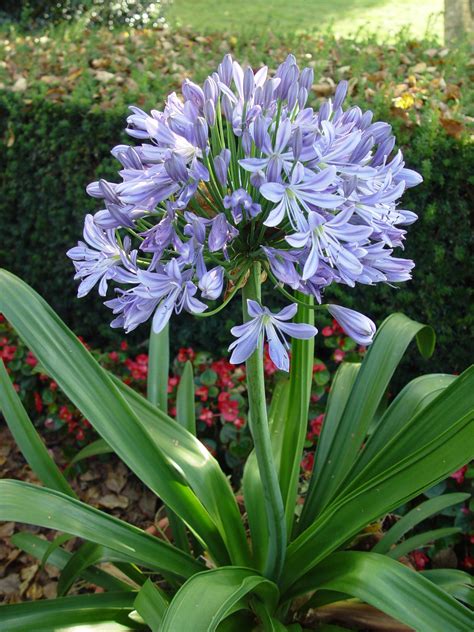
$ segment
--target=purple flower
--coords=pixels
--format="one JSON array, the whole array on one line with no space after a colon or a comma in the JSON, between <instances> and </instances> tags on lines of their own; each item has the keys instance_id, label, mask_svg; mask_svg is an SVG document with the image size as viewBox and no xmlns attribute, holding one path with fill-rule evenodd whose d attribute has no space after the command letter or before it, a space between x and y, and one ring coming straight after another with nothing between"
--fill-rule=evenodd
<instances>
[{"instance_id":1,"label":"purple flower","mask_svg":"<svg viewBox=\"0 0 474 632\"><path fill-rule=\"evenodd\" d=\"M211 300L215 300L222 294L224 279L224 269L219 265L218 267L211 269L202 276L199 281L199 288L202 293L202 297Z\"/></svg>"},{"instance_id":2,"label":"purple flower","mask_svg":"<svg viewBox=\"0 0 474 632\"><path fill-rule=\"evenodd\" d=\"M224 208L229 209L236 224L240 223L244 217L247 219L256 217L261 212L261 208L260 204L254 202L248 193L244 189L240 188L232 192L232 194L224 197L223 202Z\"/></svg>"},{"instance_id":3,"label":"purple flower","mask_svg":"<svg viewBox=\"0 0 474 632\"><path fill-rule=\"evenodd\" d=\"M350 224L349 221L353 214L353 210L349 208L327 219L317 212L310 212L308 216L307 230L301 231L285 238L292 247L300 248L310 244L310 250L303 267L302 280L307 280L316 273L321 259L340 270L349 279L356 279L362 271L363 267L359 260L348 248L344 247L343 242L356 244L365 243L372 232L371 227Z\"/></svg>"},{"instance_id":4,"label":"purple flower","mask_svg":"<svg viewBox=\"0 0 474 632\"><path fill-rule=\"evenodd\" d=\"M251 319L247 322L232 328L231 333L238 339L229 346L229 351L233 351L230 362L235 364L239 364L247 360L254 351L260 346L264 334L269 346L269 356L280 370L289 371L289 359L288 352L289 346L285 334L301 339L309 339L317 334L317 329L311 325L286 322L293 318L297 310L297 304L291 304L275 314L265 307L252 300L247 300L247 310Z\"/></svg>"},{"instance_id":5,"label":"purple flower","mask_svg":"<svg viewBox=\"0 0 474 632\"><path fill-rule=\"evenodd\" d=\"M109 279L115 279L121 282L129 282L134 280L133 274L121 267L124 261L124 255L128 250L130 239L125 244L125 249L121 248L118 244L113 230L104 230L97 226L92 215L86 215L83 235L86 243L80 241L77 246L68 250L67 256L72 259L76 270L75 279L81 279L77 294L79 298L86 296L94 286L99 282L99 295L106 296Z\"/></svg>"},{"instance_id":6,"label":"purple flower","mask_svg":"<svg viewBox=\"0 0 474 632\"><path fill-rule=\"evenodd\" d=\"M376 331L376 326L372 320L360 313L354 310L340 306L331 304L327 306L329 312L336 320L345 332L354 340L359 344L366 346L371 344Z\"/></svg>"},{"instance_id":7,"label":"purple flower","mask_svg":"<svg viewBox=\"0 0 474 632\"><path fill-rule=\"evenodd\" d=\"M191 313L200 313L208 309L206 305L194 297L198 289L191 281L193 270L182 272L176 259L172 259L160 272L138 271L138 278L140 284L132 292L141 298L155 300L157 305L153 319L153 331L158 334L167 324L171 316L172 311L179 313L184 309Z\"/></svg>"},{"instance_id":8,"label":"purple flower","mask_svg":"<svg viewBox=\"0 0 474 632\"><path fill-rule=\"evenodd\" d=\"M336 174L335 169L331 167L309 177L305 173L303 165L299 162L291 175L289 183L285 184L274 182L263 184L260 189L261 194L268 200L276 203L264 223L267 226L279 226L287 216L294 230L303 230L307 224L305 213L311 212L311 206L332 209L340 207L344 200L338 196L328 191L328 187L333 184Z\"/></svg>"}]
</instances>

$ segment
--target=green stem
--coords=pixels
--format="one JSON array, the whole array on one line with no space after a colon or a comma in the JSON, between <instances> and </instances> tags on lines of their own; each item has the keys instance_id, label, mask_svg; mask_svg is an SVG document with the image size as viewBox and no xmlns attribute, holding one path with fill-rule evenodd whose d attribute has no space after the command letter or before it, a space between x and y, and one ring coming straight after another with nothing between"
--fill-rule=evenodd
<instances>
[{"instance_id":1,"label":"green stem","mask_svg":"<svg viewBox=\"0 0 474 632\"><path fill-rule=\"evenodd\" d=\"M265 509L268 525L268 534L269 544L264 574L272 580L277 581L281 573L285 558L286 544L286 534L285 513L272 451L268 421L265 392L262 345L264 341L260 341L259 347L248 359L246 365L249 406L249 423L254 443L254 447L265 501ZM246 322L250 319L247 310L247 298L261 302L261 266L259 262L255 262L250 271L249 279L243 289L243 317Z\"/></svg>"}]
</instances>

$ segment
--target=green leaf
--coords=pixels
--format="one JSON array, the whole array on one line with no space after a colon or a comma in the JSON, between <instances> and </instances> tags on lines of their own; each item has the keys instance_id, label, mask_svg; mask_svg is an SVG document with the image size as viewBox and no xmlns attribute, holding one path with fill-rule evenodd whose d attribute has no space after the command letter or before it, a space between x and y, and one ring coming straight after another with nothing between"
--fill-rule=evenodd
<instances>
[{"instance_id":1,"label":"green leaf","mask_svg":"<svg viewBox=\"0 0 474 632\"><path fill-rule=\"evenodd\" d=\"M179 424L188 430L191 434L196 435L195 399L194 382L193 368L192 363L188 360L185 364L184 368L177 391L176 404L176 418Z\"/></svg>"},{"instance_id":2,"label":"green leaf","mask_svg":"<svg viewBox=\"0 0 474 632\"><path fill-rule=\"evenodd\" d=\"M65 596L79 576L82 576L85 569L100 563L107 562L134 562L133 556L118 553L104 546L90 542L85 542L72 555L62 570L58 581L57 590L58 596Z\"/></svg>"},{"instance_id":3,"label":"green leaf","mask_svg":"<svg viewBox=\"0 0 474 632\"><path fill-rule=\"evenodd\" d=\"M189 484L202 502L216 524L227 545L233 563L249 563L249 553L245 534L236 500L228 481L217 462L203 444L173 420L165 415L139 394L124 384L117 378L110 376L124 398L148 432L150 437L161 449L166 456L184 475Z\"/></svg>"},{"instance_id":4,"label":"green leaf","mask_svg":"<svg viewBox=\"0 0 474 632\"><path fill-rule=\"evenodd\" d=\"M386 555L394 559L399 559L414 550L422 547L433 541L455 534L460 533L461 529L454 527L449 528L442 528L428 531L418 534L407 539L402 542L389 551Z\"/></svg>"},{"instance_id":5,"label":"green leaf","mask_svg":"<svg viewBox=\"0 0 474 632\"><path fill-rule=\"evenodd\" d=\"M364 468L356 464L345 489L346 492L359 486L366 480L382 473L402 460L419 448L438 438L441 433L445 432L448 425L447 420L455 424L457 420L461 420L466 416L474 419L474 409L472 397L474 386L474 366L472 366L454 380L432 400L415 415L399 427L394 427L390 439L387 435L384 444L379 446L376 452L371 451L372 459L364 459Z\"/></svg>"},{"instance_id":6,"label":"green leaf","mask_svg":"<svg viewBox=\"0 0 474 632\"><path fill-rule=\"evenodd\" d=\"M416 414L422 411L434 399L456 380L456 376L440 374L433 374L418 377L405 386L385 412L374 431L367 441L350 473L352 477L356 476L366 465L373 458L384 448L386 444L410 422Z\"/></svg>"},{"instance_id":7,"label":"green leaf","mask_svg":"<svg viewBox=\"0 0 474 632\"><path fill-rule=\"evenodd\" d=\"M443 632L467 632L472 629L472 617L470 611L455 600L450 595L418 573L403 565L385 556L355 551L336 552L318 566L292 588L291 597L314 590L332 590L342 592L362 600L401 622L417 630L443 630Z\"/></svg>"},{"instance_id":8,"label":"green leaf","mask_svg":"<svg viewBox=\"0 0 474 632\"><path fill-rule=\"evenodd\" d=\"M68 475L74 465L80 461L89 458L99 455L113 453L113 450L104 439L97 439L91 443L80 450L73 458L68 465L64 472L66 476Z\"/></svg>"},{"instance_id":9,"label":"green leaf","mask_svg":"<svg viewBox=\"0 0 474 632\"><path fill-rule=\"evenodd\" d=\"M307 340L293 339L291 364L289 384L289 400L291 404L287 409L286 422L283 427L282 443L284 447L280 455L278 475L284 504L287 534L291 535L295 513L295 507L304 443L307 432L309 403L310 399L313 374L314 352L314 338ZM314 311L311 307L315 299L296 292L296 298L304 299L309 306L300 304L293 322L314 325Z\"/></svg>"},{"instance_id":10,"label":"green leaf","mask_svg":"<svg viewBox=\"0 0 474 632\"><path fill-rule=\"evenodd\" d=\"M422 493L470 460L472 453L473 412L460 418L455 403L464 387L465 377L460 376L452 386L447 389L429 406L419 413L422 427L433 424L431 431L437 436L426 444L408 440L409 450L405 445L405 456L389 467L373 473L367 471L367 477L353 490L348 489L326 508L309 528L301 534L288 548L284 585L288 586L330 553L353 537L368 524ZM439 408L443 408L443 414L438 419L436 415ZM453 405L445 407L446 401L453 399Z\"/></svg>"},{"instance_id":11,"label":"green leaf","mask_svg":"<svg viewBox=\"0 0 474 632\"><path fill-rule=\"evenodd\" d=\"M237 567L224 567L199 573L195 575L186 582L175 595L166 613L160 632L182 632L188 628L191 620L193 632L213 632L221 622L233 611L233 607L250 593L256 595L266 603L271 613L276 605L278 598L278 590L275 584L251 570Z\"/></svg>"},{"instance_id":12,"label":"green leaf","mask_svg":"<svg viewBox=\"0 0 474 632\"><path fill-rule=\"evenodd\" d=\"M120 554L129 560L146 567L177 577L187 577L201 570L202 566L185 553L133 526L58 492L19 481L0 480L0 520L22 522L66 532L107 547Z\"/></svg>"},{"instance_id":13,"label":"green leaf","mask_svg":"<svg viewBox=\"0 0 474 632\"><path fill-rule=\"evenodd\" d=\"M138 593L134 603L135 608L150 628L152 632L157 632L160 630L169 602L167 595L161 590L149 579L148 579Z\"/></svg>"},{"instance_id":14,"label":"green leaf","mask_svg":"<svg viewBox=\"0 0 474 632\"><path fill-rule=\"evenodd\" d=\"M133 609L134 594L129 592L119 592L117 593L91 594L68 597L58 599L28 602L0 607L0 629L10 632L24 632L29 629L38 632L50 632L54 630L77 632L80 628L92 631L96 630L102 632L123 632L134 629L145 629L127 616Z\"/></svg>"},{"instance_id":15,"label":"green leaf","mask_svg":"<svg viewBox=\"0 0 474 632\"><path fill-rule=\"evenodd\" d=\"M33 471L45 485L62 492L75 498L74 492L59 469L53 461L30 419L18 395L15 390L2 360L0 358L0 409L15 440L23 455Z\"/></svg>"},{"instance_id":16,"label":"green leaf","mask_svg":"<svg viewBox=\"0 0 474 632\"><path fill-rule=\"evenodd\" d=\"M437 585L457 599L467 604L474 609L474 582L471 576L467 573L459 570L451 569L435 569L420 572L422 575Z\"/></svg>"},{"instance_id":17,"label":"green leaf","mask_svg":"<svg viewBox=\"0 0 474 632\"><path fill-rule=\"evenodd\" d=\"M122 591L126 590L130 591L133 589L131 585L109 574L98 568L91 567L82 571L80 576L86 581L95 585L100 586L109 591ZM11 542L16 546L39 560L43 560L49 548L49 542L25 531L14 534L11 538ZM47 563L57 567L62 570L71 558L73 554L61 548L55 548L48 556Z\"/></svg>"},{"instance_id":18,"label":"green leaf","mask_svg":"<svg viewBox=\"0 0 474 632\"><path fill-rule=\"evenodd\" d=\"M53 552L67 542L75 538L75 536L67 533L63 533L52 540L49 545L45 551L43 556L41 560L41 571L47 562L48 563L50 557Z\"/></svg>"},{"instance_id":19,"label":"green leaf","mask_svg":"<svg viewBox=\"0 0 474 632\"><path fill-rule=\"evenodd\" d=\"M308 509L302 514L301 527L305 528L314 518L336 495L342 483L350 471L362 444L365 440L375 414L392 376L410 341L416 336L419 348L423 355L430 355L434 346L434 334L432 329L418 323L401 314L393 314L382 323L365 357L337 426L337 432L328 431L331 435L329 444L324 447L324 460L320 455L316 455L316 468L312 477L307 504ZM329 404L326 414L332 413Z\"/></svg>"},{"instance_id":20,"label":"green leaf","mask_svg":"<svg viewBox=\"0 0 474 632\"><path fill-rule=\"evenodd\" d=\"M218 528L195 494L185 482L181 473L185 469L173 461L181 454L174 444L181 439L189 444L188 434L166 415L151 404L147 403L156 412L153 418L147 416L149 423L145 424L136 411L132 409L123 396L125 388L117 379L113 384L110 377L98 364L92 356L37 293L12 274L2 270L0 274L0 309L60 387L131 470L175 512L207 546L212 556L223 564L230 559L222 539L233 542L232 538L238 541L238 546L231 548L234 563L237 559L246 559L246 541L237 506L228 482L216 463L213 476L221 475L219 500L213 503L219 521ZM174 426L173 448L165 455L162 446L162 432L157 432L157 425L152 422L159 418L163 424ZM206 449L194 438L193 451L201 462ZM193 484L196 471L194 459L189 485ZM214 489L207 475L205 489ZM221 513L221 505L226 509Z\"/></svg>"},{"instance_id":21,"label":"green leaf","mask_svg":"<svg viewBox=\"0 0 474 632\"><path fill-rule=\"evenodd\" d=\"M466 493L453 493L433 498L423 502L403 516L386 532L381 540L373 547L372 551L378 553L388 553L391 547L403 537L407 532L427 518L436 514L448 507L464 502L470 495Z\"/></svg>"},{"instance_id":22,"label":"green leaf","mask_svg":"<svg viewBox=\"0 0 474 632\"><path fill-rule=\"evenodd\" d=\"M361 366L359 363L348 363L342 362L334 377L327 404L324 422L316 451L314 469L311 477L302 512L298 525L298 532L302 531L315 518L317 511L316 501L317 503L316 485L322 474L323 464L326 463L326 468L333 469L337 464L328 463L330 450L337 434L344 410Z\"/></svg>"},{"instance_id":23,"label":"green leaf","mask_svg":"<svg viewBox=\"0 0 474 632\"><path fill-rule=\"evenodd\" d=\"M153 327L151 327L149 342L148 359L147 390L147 399L154 405L159 407L162 411L166 413L168 408L168 388L169 366L169 324L158 334L153 332Z\"/></svg>"},{"instance_id":24,"label":"green leaf","mask_svg":"<svg viewBox=\"0 0 474 632\"><path fill-rule=\"evenodd\" d=\"M266 516L263 498L263 492L260 480L255 452L252 450L246 462L243 477L243 489L246 509L250 528L253 553L253 565L259 570L263 571L268 548L268 532L266 524ZM276 466L278 471L281 458L287 407L289 399L289 381L281 380L275 386L268 415L271 436L272 450Z\"/></svg>"}]
</instances>

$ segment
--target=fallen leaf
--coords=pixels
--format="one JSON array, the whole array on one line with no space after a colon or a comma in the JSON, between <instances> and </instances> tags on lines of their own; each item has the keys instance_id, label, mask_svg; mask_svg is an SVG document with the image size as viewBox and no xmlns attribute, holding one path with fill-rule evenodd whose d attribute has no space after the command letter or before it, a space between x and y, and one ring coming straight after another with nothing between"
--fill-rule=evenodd
<instances>
[{"instance_id":1,"label":"fallen leaf","mask_svg":"<svg viewBox=\"0 0 474 632\"><path fill-rule=\"evenodd\" d=\"M11 89L14 92L22 92L26 91L28 85L27 82L26 78L22 77L19 77L15 82Z\"/></svg>"},{"instance_id":2,"label":"fallen leaf","mask_svg":"<svg viewBox=\"0 0 474 632\"><path fill-rule=\"evenodd\" d=\"M126 508L129 502L127 497L122 495L111 494L107 494L102 497L98 501L100 505L109 509L120 508Z\"/></svg>"},{"instance_id":3,"label":"fallen leaf","mask_svg":"<svg viewBox=\"0 0 474 632\"><path fill-rule=\"evenodd\" d=\"M0 594L6 596L11 595L18 592L20 587L20 576L16 573L12 573L4 578L0 579Z\"/></svg>"}]
</instances>

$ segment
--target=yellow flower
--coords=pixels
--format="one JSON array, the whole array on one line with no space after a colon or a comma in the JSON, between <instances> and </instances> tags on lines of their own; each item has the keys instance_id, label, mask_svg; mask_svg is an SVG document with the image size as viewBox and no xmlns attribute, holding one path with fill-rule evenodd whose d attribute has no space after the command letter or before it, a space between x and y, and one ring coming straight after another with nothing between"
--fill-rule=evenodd
<instances>
[{"instance_id":1,"label":"yellow flower","mask_svg":"<svg viewBox=\"0 0 474 632\"><path fill-rule=\"evenodd\" d=\"M402 109L407 109L411 108L414 104L415 100L412 94L406 92L401 95L393 100L395 107Z\"/></svg>"}]
</instances>

